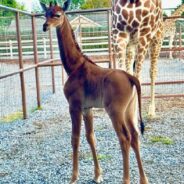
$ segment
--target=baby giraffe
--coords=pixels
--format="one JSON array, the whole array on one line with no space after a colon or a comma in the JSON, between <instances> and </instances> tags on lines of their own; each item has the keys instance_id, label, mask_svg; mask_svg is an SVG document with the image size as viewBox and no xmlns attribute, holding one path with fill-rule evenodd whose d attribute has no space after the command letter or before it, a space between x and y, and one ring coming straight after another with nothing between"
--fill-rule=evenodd
<instances>
[{"instance_id":1,"label":"baby giraffe","mask_svg":"<svg viewBox=\"0 0 184 184\"><path fill-rule=\"evenodd\" d=\"M46 12L45 17L46 17L46 21L43 26L43 31L47 31L51 27L55 27L56 29L57 36L61 59L64 67L68 75L68 79L65 84L64 89L64 93L69 104L69 108L72 124L72 135L71 140L73 151L73 168L71 180L70 184L76 184L77 182L79 173L78 168L79 144L82 116L85 124L86 137L92 152L94 163L94 180L97 184L103 181L101 168L97 158L96 148L94 134L92 108L104 108L108 114L118 137L123 158L123 184L130 184L129 167L129 157L130 147L132 147L136 155L139 171L141 184L148 184L148 181L144 172L140 156L139 145L139 133L137 121L138 121L137 112L137 108L139 105L139 114L141 122L141 131L143 134L144 128L144 124L142 123L141 110L141 88L138 79L127 73L121 70L109 69L102 68L94 63L82 53L76 41L70 24L64 12L66 11L71 1L67 0L61 8L56 2L53 6L52 2L48 8L43 3L42 6ZM138 100L138 106L137 103L137 98Z\"/></svg>"}]
</instances>

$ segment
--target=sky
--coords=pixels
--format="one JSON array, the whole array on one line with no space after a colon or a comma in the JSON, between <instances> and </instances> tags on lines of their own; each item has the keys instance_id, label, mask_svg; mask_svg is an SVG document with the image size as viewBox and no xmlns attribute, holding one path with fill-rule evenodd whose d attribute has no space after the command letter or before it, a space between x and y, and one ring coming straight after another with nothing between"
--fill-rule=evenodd
<instances>
[{"instance_id":1,"label":"sky","mask_svg":"<svg viewBox=\"0 0 184 184\"><path fill-rule=\"evenodd\" d=\"M180 4L181 2L181 0L162 0L162 7L165 8L174 8ZM31 11L31 8L34 3L38 3L40 1L38 0L17 0L18 2L23 3L28 11Z\"/></svg>"}]
</instances>

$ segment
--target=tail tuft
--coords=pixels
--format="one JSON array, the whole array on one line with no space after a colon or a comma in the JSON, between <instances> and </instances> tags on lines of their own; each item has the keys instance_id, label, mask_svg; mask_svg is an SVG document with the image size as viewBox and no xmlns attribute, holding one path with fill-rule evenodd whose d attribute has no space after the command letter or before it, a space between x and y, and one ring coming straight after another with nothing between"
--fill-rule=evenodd
<instances>
[{"instance_id":1,"label":"tail tuft","mask_svg":"<svg viewBox=\"0 0 184 184\"><path fill-rule=\"evenodd\" d=\"M138 0L130 0L130 3L138 3L140 1Z\"/></svg>"},{"instance_id":2,"label":"tail tuft","mask_svg":"<svg viewBox=\"0 0 184 184\"><path fill-rule=\"evenodd\" d=\"M145 127L144 122L141 121L140 126L142 136L143 135L145 130Z\"/></svg>"}]
</instances>

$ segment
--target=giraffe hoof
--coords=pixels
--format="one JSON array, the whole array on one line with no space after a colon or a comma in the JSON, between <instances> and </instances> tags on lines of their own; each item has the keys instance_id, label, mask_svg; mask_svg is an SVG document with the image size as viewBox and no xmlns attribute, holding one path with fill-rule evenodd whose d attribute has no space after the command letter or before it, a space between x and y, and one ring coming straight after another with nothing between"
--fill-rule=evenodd
<instances>
[{"instance_id":1,"label":"giraffe hoof","mask_svg":"<svg viewBox=\"0 0 184 184\"><path fill-rule=\"evenodd\" d=\"M146 177L142 180L140 180L140 184L149 184L148 179Z\"/></svg>"},{"instance_id":2,"label":"giraffe hoof","mask_svg":"<svg viewBox=\"0 0 184 184\"><path fill-rule=\"evenodd\" d=\"M99 176L96 178L94 178L94 182L98 184L104 181L103 180L102 175L101 174L100 176Z\"/></svg>"},{"instance_id":3,"label":"giraffe hoof","mask_svg":"<svg viewBox=\"0 0 184 184\"><path fill-rule=\"evenodd\" d=\"M150 105L149 108L148 112L148 116L151 118L155 118L156 114L155 113L155 106L154 105Z\"/></svg>"},{"instance_id":4,"label":"giraffe hoof","mask_svg":"<svg viewBox=\"0 0 184 184\"><path fill-rule=\"evenodd\" d=\"M78 179L79 180L78 176L77 178L72 178L70 182L70 184L77 184Z\"/></svg>"}]
</instances>

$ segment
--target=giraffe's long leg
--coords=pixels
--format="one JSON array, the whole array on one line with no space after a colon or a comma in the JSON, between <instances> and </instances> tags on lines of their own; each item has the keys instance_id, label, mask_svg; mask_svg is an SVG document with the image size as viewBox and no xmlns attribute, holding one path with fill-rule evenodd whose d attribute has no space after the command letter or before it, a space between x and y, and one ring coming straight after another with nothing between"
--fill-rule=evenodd
<instances>
[{"instance_id":1,"label":"giraffe's long leg","mask_svg":"<svg viewBox=\"0 0 184 184\"><path fill-rule=\"evenodd\" d=\"M123 183L126 184L130 184L129 164L129 160L130 146L130 133L126 125L126 123L124 119L124 113L119 110L120 106L119 108L115 105L112 104L107 107L106 106L106 110L108 114L111 119L113 126L116 132L117 136L119 140L120 146L122 152L123 160Z\"/></svg>"},{"instance_id":2,"label":"giraffe's long leg","mask_svg":"<svg viewBox=\"0 0 184 184\"><path fill-rule=\"evenodd\" d=\"M126 33L118 33L115 35L113 35L114 39L113 37L114 43L114 51L117 57L116 56L117 60L115 61L117 61L117 65L116 65L117 67L115 68L126 70L125 65L126 53L126 49L128 42L128 34Z\"/></svg>"},{"instance_id":3,"label":"giraffe's long leg","mask_svg":"<svg viewBox=\"0 0 184 184\"><path fill-rule=\"evenodd\" d=\"M141 75L142 65L144 61L146 53L147 53L147 48L148 50L149 43L146 38L142 37L141 37L138 44L136 57L135 61L136 60L135 70L134 74L141 82Z\"/></svg>"},{"instance_id":4,"label":"giraffe's long leg","mask_svg":"<svg viewBox=\"0 0 184 184\"><path fill-rule=\"evenodd\" d=\"M140 147L139 134L138 121L137 112L138 108L137 101L137 95L135 92L134 95L127 109L126 114L126 121L128 125L129 131L130 129L131 139L131 146L133 149L136 156L136 158L139 170L140 180L140 184L148 184L148 180L144 171L142 162L140 154Z\"/></svg>"},{"instance_id":5,"label":"giraffe's long leg","mask_svg":"<svg viewBox=\"0 0 184 184\"><path fill-rule=\"evenodd\" d=\"M93 124L93 117L92 110L90 109L85 109L83 112L83 117L85 124L86 134L86 138L90 146L92 152L94 163L95 168L94 170L95 174L94 181L97 183L99 183L103 181L102 174L102 169L100 167L97 157L96 149L96 145L94 133Z\"/></svg>"},{"instance_id":6,"label":"giraffe's long leg","mask_svg":"<svg viewBox=\"0 0 184 184\"><path fill-rule=\"evenodd\" d=\"M169 49L172 49L173 45L174 37L176 35L170 35L169 38ZM172 53L174 52L170 51L169 52L169 59L173 59Z\"/></svg>"},{"instance_id":7,"label":"giraffe's long leg","mask_svg":"<svg viewBox=\"0 0 184 184\"><path fill-rule=\"evenodd\" d=\"M126 62L125 60L126 66L126 71L131 74L133 74L133 67L135 52L135 45L132 44L127 46L127 49L126 54L127 52L126 57Z\"/></svg>"},{"instance_id":8,"label":"giraffe's long leg","mask_svg":"<svg viewBox=\"0 0 184 184\"><path fill-rule=\"evenodd\" d=\"M151 65L150 70L151 86L151 103L150 103L148 115L151 117L154 117L155 115L155 82L157 75L157 65L158 59L160 52L162 40L161 35L160 38L157 36L151 41L150 48Z\"/></svg>"},{"instance_id":9,"label":"giraffe's long leg","mask_svg":"<svg viewBox=\"0 0 184 184\"><path fill-rule=\"evenodd\" d=\"M81 123L82 115L81 110L80 110L75 107L70 106L70 114L72 122L72 136L71 140L73 151L73 167L72 176L70 184L75 184L77 182L79 173L78 172L78 162L79 146L80 135Z\"/></svg>"}]
</instances>

